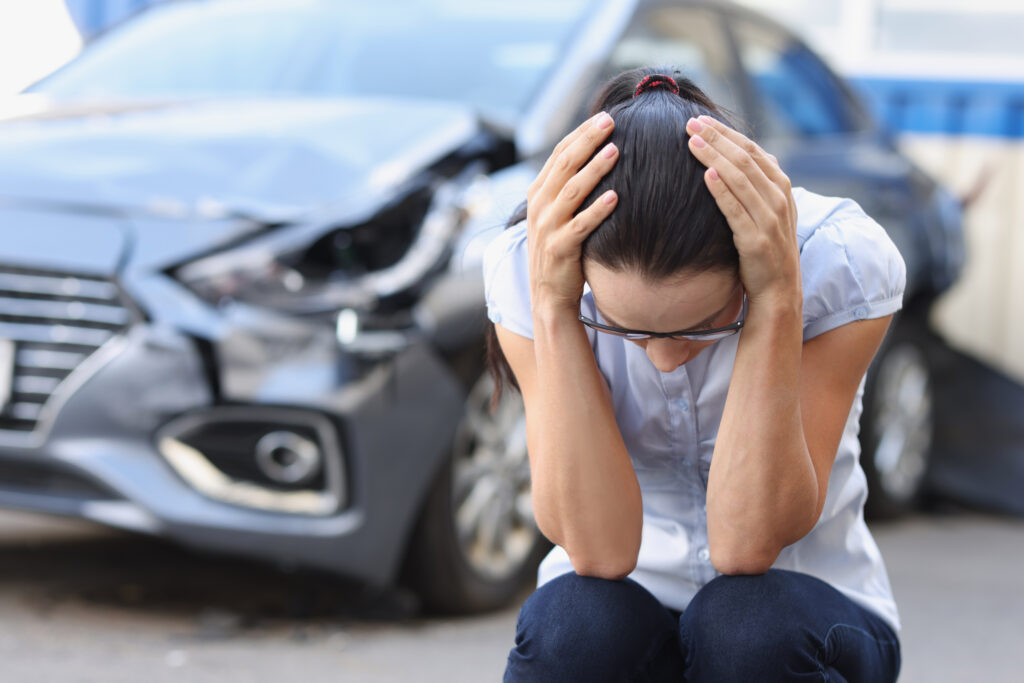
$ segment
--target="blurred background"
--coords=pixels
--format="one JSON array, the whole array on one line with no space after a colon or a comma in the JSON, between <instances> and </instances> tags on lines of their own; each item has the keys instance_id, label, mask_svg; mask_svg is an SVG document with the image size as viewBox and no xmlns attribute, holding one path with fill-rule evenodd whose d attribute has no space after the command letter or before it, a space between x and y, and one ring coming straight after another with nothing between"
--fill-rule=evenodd
<instances>
[{"instance_id":1,"label":"blurred background","mask_svg":"<svg viewBox=\"0 0 1024 683\"><path fill-rule=\"evenodd\" d=\"M522 405L508 395L493 411L482 353L485 299L479 255L518 203L553 144L584 116L597 84L620 70L649 63L677 67L738 116L800 186L855 199L886 228L908 263L906 303L866 379L861 433L869 522L886 559L903 622L903 681L1019 681L1024 611L1024 341L1024 7L1014 0L836 0L469 2L459 0L352 2L320 0L0 0L0 605L0 671L7 680L102 681L267 681L298 674L311 681L492 680L500 678L521 603L547 546L532 524Z\"/></svg>"}]
</instances>

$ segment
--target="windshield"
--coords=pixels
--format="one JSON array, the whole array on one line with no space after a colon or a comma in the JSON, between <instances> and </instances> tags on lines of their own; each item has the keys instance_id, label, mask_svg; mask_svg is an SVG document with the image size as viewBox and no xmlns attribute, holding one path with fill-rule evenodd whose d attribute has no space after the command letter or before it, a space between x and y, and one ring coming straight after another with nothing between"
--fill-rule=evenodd
<instances>
[{"instance_id":1,"label":"windshield","mask_svg":"<svg viewBox=\"0 0 1024 683\"><path fill-rule=\"evenodd\" d=\"M466 102L479 108L519 112L562 54L590 0L529 0L470 2L463 0L319 0L193 0L154 8L91 44L76 60L29 90L61 99L160 97L219 95L296 95L319 96L372 95L418 96Z\"/></svg>"}]
</instances>

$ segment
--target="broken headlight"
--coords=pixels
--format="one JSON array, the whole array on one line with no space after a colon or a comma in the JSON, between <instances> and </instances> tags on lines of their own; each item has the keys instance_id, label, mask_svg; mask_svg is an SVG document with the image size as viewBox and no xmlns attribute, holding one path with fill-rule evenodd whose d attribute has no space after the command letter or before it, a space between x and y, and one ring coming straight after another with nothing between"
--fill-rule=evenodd
<instances>
[{"instance_id":1,"label":"broken headlight","mask_svg":"<svg viewBox=\"0 0 1024 683\"><path fill-rule=\"evenodd\" d=\"M414 287L431 273L446 264L452 241L462 223L463 216L450 181L436 189L424 187L383 209L369 221L344 227L328 226L318 230L305 226L286 226L248 244L190 262L172 270L173 276L206 301L218 305L239 301L296 313L314 314L335 311L345 307L370 308L383 299L398 295Z\"/></svg>"}]
</instances>

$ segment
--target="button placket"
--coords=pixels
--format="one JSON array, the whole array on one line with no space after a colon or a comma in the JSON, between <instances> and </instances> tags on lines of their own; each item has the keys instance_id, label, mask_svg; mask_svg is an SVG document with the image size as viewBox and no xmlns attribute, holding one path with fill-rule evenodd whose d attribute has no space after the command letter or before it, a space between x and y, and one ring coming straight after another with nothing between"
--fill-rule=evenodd
<instances>
[{"instance_id":1,"label":"button placket","mask_svg":"<svg viewBox=\"0 0 1024 683\"><path fill-rule=\"evenodd\" d=\"M675 471L685 484L685 489L690 496L702 495L704 488L700 480L698 463L700 458L699 441L694 417L691 384L687 368L682 367L673 372L661 374L660 378L666 401L665 407L678 444L675 449L677 455Z\"/></svg>"}]
</instances>

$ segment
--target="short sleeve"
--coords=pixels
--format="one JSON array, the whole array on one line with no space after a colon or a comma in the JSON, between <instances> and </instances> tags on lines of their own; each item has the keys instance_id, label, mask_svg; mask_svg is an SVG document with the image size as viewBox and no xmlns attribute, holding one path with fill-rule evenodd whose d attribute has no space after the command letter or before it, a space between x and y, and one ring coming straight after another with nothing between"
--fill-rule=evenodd
<instances>
[{"instance_id":1,"label":"short sleeve","mask_svg":"<svg viewBox=\"0 0 1024 683\"><path fill-rule=\"evenodd\" d=\"M805 341L850 322L886 316L901 309L906 280L906 269L902 256L883 228L863 212L855 202L847 200L814 228L801 246L801 264L803 295L803 337Z\"/></svg>"},{"instance_id":2,"label":"short sleeve","mask_svg":"<svg viewBox=\"0 0 1024 683\"><path fill-rule=\"evenodd\" d=\"M505 230L488 244L483 254L483 274L488 318L494 323L524 337L533 339L533 322L530 304L530 293L526 223L522 222Z\"/></svg>"}]
</instances>

